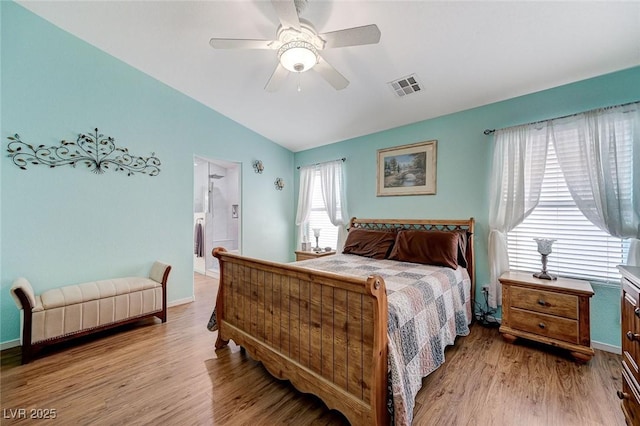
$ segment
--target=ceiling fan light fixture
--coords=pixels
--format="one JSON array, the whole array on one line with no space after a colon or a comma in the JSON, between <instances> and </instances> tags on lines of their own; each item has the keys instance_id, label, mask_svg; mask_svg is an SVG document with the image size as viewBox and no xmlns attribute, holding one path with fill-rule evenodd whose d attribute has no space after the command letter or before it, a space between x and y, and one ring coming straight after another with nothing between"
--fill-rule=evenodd
<instances>
[{"instance_id":1,"label":"ceiling fan light fixture","mask_svg":"<svg viewBox=\"0 0 640 426\"><path fill-rule=\"evenodd\" d=\"M280 62L284 68L292 72L304 72L314 67L318 61L318 54L317 50L313 44L299 40L295 40L283 44L278 51L278 55Z\"/></svg>"}]
</instances>

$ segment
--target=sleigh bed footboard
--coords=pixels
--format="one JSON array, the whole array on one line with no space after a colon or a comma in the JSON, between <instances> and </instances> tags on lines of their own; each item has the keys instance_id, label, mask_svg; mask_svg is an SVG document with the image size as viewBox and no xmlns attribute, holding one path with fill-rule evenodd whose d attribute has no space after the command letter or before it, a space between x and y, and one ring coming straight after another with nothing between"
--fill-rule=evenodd
<instances>
[{"instance_id":1,"label":"sleigh bed footboard","mask_svg":"<svg viewBox=\"0 0 640 426\"><path fill-rule=\"evenodd\" d=\"M384 280L377 275L362 279L309 269L289 264L283 264L244 257L226 252L224 248L215 248L212 253L220 262L220 282L216 308L219 333L215 348L221 348L231 339L244 348L275 377L288 380L300 391L316 395L330 408L341 411L352 424L382 425L390 422L387 407L387 303Z\"/></svg>"}]
</instances>

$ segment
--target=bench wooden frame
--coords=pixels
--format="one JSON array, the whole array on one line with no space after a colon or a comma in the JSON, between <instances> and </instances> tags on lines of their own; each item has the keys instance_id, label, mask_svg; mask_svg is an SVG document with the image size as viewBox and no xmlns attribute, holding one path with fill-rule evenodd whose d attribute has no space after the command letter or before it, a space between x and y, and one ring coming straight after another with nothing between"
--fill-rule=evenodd
<instances>
[{"instance_id":1,"label":"bench wooden frame","mask_svg":"<svg viewBox=\"0 0 640 426\"><path fill-rule=\"evenodd\" d=\"M25 293L22 288L16 288L14 291L22 306L23 310L22 346L21 353L21 363L26 364L30 362L40 350L47 346L95 333L151 317L158 317L164 324L167 320L167 306L166 293L168 277L172 267L168 265L164 271L161 284L162 286L162 310L152 312L137 316L130 317L114 322L89 329L44 340L32 344L32 326L33 306L29 298Z\"/></svg>"}]
</instances>

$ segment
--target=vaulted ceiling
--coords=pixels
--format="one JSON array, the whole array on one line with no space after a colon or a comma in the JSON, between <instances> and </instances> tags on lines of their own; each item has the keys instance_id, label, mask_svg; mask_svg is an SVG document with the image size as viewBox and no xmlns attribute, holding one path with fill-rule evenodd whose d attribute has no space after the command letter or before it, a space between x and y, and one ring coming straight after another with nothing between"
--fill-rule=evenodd
<instances>
[{"instance_id":1,"label":"vaulted ceiling","mask_svg":"<svg viewBox=\"0 0 640 426\"><path fill-rule=\"evenodd\" d=\"M640 65L640 2L532 1L332 1L310 0L300 15L322 33L375 23L381 31L380 43L375 44L329 49L320 52L350 83L344 90L335 90L315 70L288 75L279 91L269 93L264 88L278 62L276 50L217 50L208 45L211 37L274 40L280 21L270 0L240 1L18 1L26 8L93 45L292 151L299 151L479 106L611 72ZM387 83L413 74L417 77L421 91L399 98Z\"/></svg>"}]
</instances>

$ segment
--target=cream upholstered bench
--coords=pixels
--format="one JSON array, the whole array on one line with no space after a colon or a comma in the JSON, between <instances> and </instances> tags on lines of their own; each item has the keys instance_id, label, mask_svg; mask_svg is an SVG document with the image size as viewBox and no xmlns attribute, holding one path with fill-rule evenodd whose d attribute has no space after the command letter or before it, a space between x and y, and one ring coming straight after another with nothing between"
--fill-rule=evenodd
<instances>
[{"instance_id":1,"label":"cream upholstered bench","mask_svg":"<svg viewBox=\"0 0 640 426\"><path fill-rule=\"evenodd\" d=\"M22 336L22 363L26 364L44 346L103 330L144 318L155 316L166 322L166 286L171 266L161 262L154 262L148 278L140 277L131 277L111 279L66 286L45 291L40 295L35 295L32 286L26 278L17 278L11 288L11 293L19 309L23 309Z\"/></svg>"}]
</instances>

